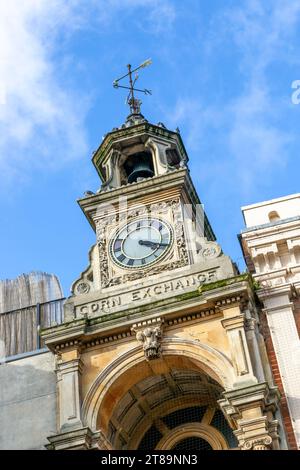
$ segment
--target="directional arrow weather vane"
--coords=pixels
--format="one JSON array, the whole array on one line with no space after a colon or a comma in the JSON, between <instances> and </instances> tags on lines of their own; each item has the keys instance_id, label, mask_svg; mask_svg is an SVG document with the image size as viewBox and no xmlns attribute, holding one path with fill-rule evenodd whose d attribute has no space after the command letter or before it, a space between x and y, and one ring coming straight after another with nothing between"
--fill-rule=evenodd
<instances>
[{"instance_id":1,"label":"directional arrow weather vane","mask_svg":"<svg viewBox=\"0 0 300 470\"><path fill-rule=\"evenodd\" d=\"M134 87L136 82L138 78L138 74L137 71L142 68L144 68L148 66L152 63L151 59L148 59L145 61L136 68L132 70L130 64L127 65L128 73L118 79L114 80L113 85L114 88L122 88L130 90L126 100L126 104L128 104L130 108L131 114L139 114L140 110L141 100L134 97L134 92L140 92L146 95L150 95L153 93L147 89L138 89ZM124 79L129 76L129 86L119 85L119 82ZM132 77L132 73L136 73L134 79Z\"/></svg>"}]
</instances>

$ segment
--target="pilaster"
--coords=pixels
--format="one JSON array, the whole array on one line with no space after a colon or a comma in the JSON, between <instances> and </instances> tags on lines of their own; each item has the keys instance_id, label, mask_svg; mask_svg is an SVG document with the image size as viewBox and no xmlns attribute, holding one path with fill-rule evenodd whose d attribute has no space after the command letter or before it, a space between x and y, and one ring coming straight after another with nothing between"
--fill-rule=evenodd
<instances>
[{"instance_id":1,"label":"pilaster","mask_svg":"<svg viewBox=\"0 0 300 470\"><path fill-rule=\"evenodd\" d=\"M278 426L278 422L273 419L279 397L277 389L270 389L266 383L263 383L251 386L224 392L224 398L218 401L224 413L231 425L235 430L234 432L239 442L239 446L241 450L260 450L279 449Z\"/></svg>"},{"instance_id":2,"label":"pilaster","mask_svg":"<svg viewBox=\"0 0 300 470\"><path fill-rule=\"evenodd\" d=\"M57 360L57 368L58 400L59 422L59 427L61 431L72 428L82 427L81 416L81 383L81 376L83 368L83 364L80 358L80 352L78 348L62 353Z\"/></svg>"},{"instance_id":3,"label":"pilaster","mask_svg":"<svg viewBox=\"0 0 300 470\"><path fill-rule=\"evenodd\" d=\"M231 349L231 358L233 362L235 370L237 376L236 385L238 388L242 383L246 384L257 383L257 379L254 375L245 332L244 323L244 317L240 310L240 307L238 305L234 306L222 307L223 314L224 318L221 322L223 327L226 331Z\"/></svg>"}]
</instances>

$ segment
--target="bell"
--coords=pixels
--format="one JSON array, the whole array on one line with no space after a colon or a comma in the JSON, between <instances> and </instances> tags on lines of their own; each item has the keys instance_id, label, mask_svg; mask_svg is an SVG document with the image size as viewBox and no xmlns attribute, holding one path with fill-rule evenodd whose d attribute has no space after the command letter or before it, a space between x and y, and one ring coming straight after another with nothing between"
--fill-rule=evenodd
<instances>
[{"instance_id":1,"label":"bell","mask_svg":"<svg viewBox=\"0 0 300 470\"><path fill-rule=\"evenodd\" d=\"M128 175L128 182L131 183L135 182L140 178L146 178L153 177L154 173L151 168L149 158L145 158L144 155L140 155L140 158L135 158L130 169L130 171Z\"/></svg>"}]
</instances>

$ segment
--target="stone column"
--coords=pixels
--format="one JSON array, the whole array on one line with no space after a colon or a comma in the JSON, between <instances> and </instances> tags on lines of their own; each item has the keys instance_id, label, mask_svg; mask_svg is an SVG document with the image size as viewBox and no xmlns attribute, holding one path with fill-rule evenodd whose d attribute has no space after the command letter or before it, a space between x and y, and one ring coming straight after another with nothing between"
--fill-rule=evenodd
<instances>
[{"instance_id":1,"label":"stone column","mask_svg":"<svg viewBox=\"0 0 300 470\"><path fill-rule=\"evenodd\" d=\"M245 333L244 322L244 317L241 312L239 306L230 306L226 307L221 307L223 312L224 318L221 322L227 334L230 345L231 353L231 357L237 377L235 386L240 387L243 383L246 384L257 383L257 378L254 376L247 342Z\"/></svg>"},{"instance_id":2,"label":"stone column","mask_svg":"<svg viewBox=\"0 0 300 470\"><path fill-rule=\"evenodd\" d=\"M272 418L277 408L277 403L279 398L277 389L270 389L266 383L263 383L224 392L224 399L219 400L220 407L224 413L233 429L239 443L240 450L260 450L279 449L278 433L277 432L278 422Z\"/></svg>"},{"instance_id":3,"label":"stone column","mask_svg":"<svg viewBox=\"0 0 300 470\"><path fill-rule=\"evenodd\" d=\"M63 352L57 362L57 371L58 397L59 423L60 432L71 428L77 428L82 427L81 416L81 384L80 384L83 365L80 356L79 349L75 349L64 353Z\"/></svg>"}]
</instances>

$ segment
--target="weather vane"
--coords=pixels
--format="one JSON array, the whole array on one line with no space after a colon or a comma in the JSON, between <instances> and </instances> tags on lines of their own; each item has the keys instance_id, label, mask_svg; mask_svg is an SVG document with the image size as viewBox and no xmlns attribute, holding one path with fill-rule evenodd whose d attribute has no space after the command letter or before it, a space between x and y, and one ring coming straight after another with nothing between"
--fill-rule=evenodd
<instances>
[{"instance_id":1,"label":"weather vane","mask_svg":"<svg viewBox=\"0 0 300 470\"><path fill-rule=\"evenodd\" d=\"M122 88L130 90L126 100L126 104L128 104L130 108L131 114L140 114L140 106L142 102L134 96L134 92L140 92L146 95L150 95L153 93L147 89L139 89L134 87L136 82L138 78L138 73L136 73L139 69L144 68L148 66L152 63L151 59L148 59L145 61L136 68L132 70L130 64L127 65L128 73L121 77L113 81L113 88ZM127 77L129 75L129 86L118 85L120 81ZM135 73L134 79L131 77Z\"/></svg>"}]
</instances>

